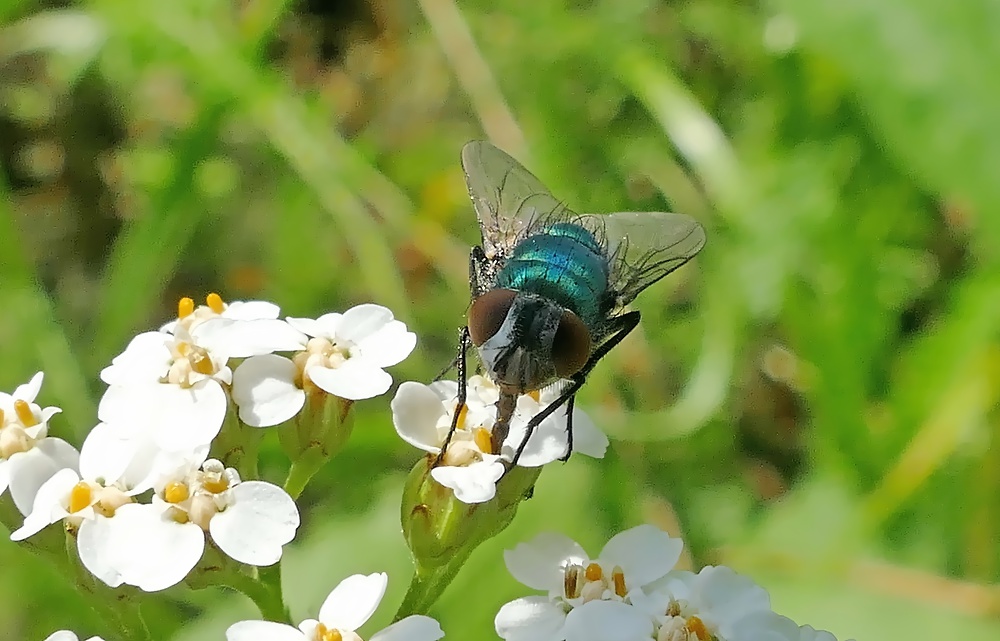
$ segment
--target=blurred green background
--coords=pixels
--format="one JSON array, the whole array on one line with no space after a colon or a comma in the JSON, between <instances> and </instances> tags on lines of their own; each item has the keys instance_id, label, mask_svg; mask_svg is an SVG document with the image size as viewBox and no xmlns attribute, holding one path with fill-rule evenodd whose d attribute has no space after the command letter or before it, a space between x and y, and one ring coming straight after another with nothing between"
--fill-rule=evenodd
<instances>
[{"instance_id":1,"label":"blurred green background","mask_svg":"<svg viewBox=\"0 0 1000 641\"><path fill-rule=\"evenodd\" d=\"M579 402L614 439L607 459L550 466L509 530L480 549L434 611L451 639L492 639L492 618L501 603L528 592L508 576L499 551L544 529L561 529L596 553L612 533L646 520L685 536L688 564L723 563L750 574L771 591L776 609L846 639L1000 638L1000 178L1000 4L991 0L724 0L547 2L535 0L96 0L85 2L2 0L0 18L0 389L9 390L44 368L43 403L64 407L51 430L77 444L94 422L100 370L134 335L172 318L179 296L273 299L290 315L309 316L371 300L391 307L420 337L415 355L392 371L396 380L428 380L450 359L468 301L465 257L478 232L459 169L458 152L466 140L486 137L520 158L577 211L672 210L692 214L708 228L709 245L695 261L638 298L644 321L597 369ZM387 397L359 403L356 436L303 495L303 526L283 569L294 618L313 617L329 589L350 572L389 571L390 590L367 634L388 622L410 578L397 518L401 479L418 456L392 430ZM0 639L41 639L59 627L93 634L98 623L65 580L30 553L0 537ZM227 624L255 613L248 600L219 591L175 588L152 614L161 635L187 641L220 639ZM279 479L286 462L271 440L265 472Z\"/></svg>"}]
</instances>

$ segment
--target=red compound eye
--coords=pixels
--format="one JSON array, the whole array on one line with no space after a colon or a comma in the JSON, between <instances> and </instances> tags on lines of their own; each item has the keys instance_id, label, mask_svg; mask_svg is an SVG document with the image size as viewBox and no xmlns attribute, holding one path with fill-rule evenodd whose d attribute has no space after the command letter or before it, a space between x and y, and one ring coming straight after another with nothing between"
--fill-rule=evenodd
<instances>
[{"instance_id":1,"label":"red compound eye","mask_svg":"<svg viewBox=\"0 0 1000 641\"><path fill-rule=\"evenodd\" d=\"M473 300L468 313L468 323L469 333L474 345L478 347L495 335L504 322L516 295L515 291L507 289L494 289Z\"/></svg>"},{"instance_id":2,"label":"red compound eye","mask_svg":"<svg viewBox=\"0 0 1000 641\"><path fill-rule=\"evenodd\" d=\"M586 363L590 357L591 345L591 336L586 324L573 312L566 310L562 316L554 338L552 356L558 376L566 378L578 372Z\"/></svg>"}]
</instances>

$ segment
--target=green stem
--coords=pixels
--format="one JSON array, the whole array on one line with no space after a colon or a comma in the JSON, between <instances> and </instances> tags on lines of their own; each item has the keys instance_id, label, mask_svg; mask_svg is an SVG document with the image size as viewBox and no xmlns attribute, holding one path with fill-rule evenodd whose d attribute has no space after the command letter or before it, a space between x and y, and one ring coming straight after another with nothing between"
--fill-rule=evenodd
<instances>
[{"instance_id":1,"label":"green stem","mask_svg":"<svg viewBox=\"0 0 1000 641\"><path fill-rule=\"evenodd\" d=\"M415 571L407 592L394 617L394 621L398 621L408 616L416 614L427 614L430 608L439 598L461 568L467 555L463 555L461 559L456 559L447 565L425 572Z\"/></svg>"},{"instance_id":2,"label":"green stem","mask_svg":"<svg viewBox=\"0 0 1000 641\"><path fill-rule=\"evenodd\" d=\"M282 591L280 562L265 568L259 568L258 577L256 578L242 573L226 577L226 585L244 594L254 602L264 619L271 621L293 625L288 609L285 605Z\"/></svg>"},{"instance_id":3,"label":"green stem","mask_svg":"<svg viewBox=\"0 0 1000 641\"><path fill-rule=\"evenodd\" d=\"M299 497L307 484L329 459L322 447L313 446L306 449L291 465L284 486L285 491L295 500Z\"/></svg>"}]
</instances>

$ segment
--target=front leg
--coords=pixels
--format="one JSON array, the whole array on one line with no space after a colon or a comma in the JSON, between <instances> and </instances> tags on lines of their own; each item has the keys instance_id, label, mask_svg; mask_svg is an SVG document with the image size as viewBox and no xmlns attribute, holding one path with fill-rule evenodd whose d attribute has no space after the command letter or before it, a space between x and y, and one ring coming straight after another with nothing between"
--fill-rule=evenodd
<instances>
[{"instance_id":1,"label":"front leg","mask_svg":"<svg viewBox=\"0 0 1000 641\"><path fill-rule=\"evenodd\" d=\"M458 373L458 388L457 399L453 417L449 430L433 465L435 467L440 464L457 429L459 420L465 407L467 398L466 363L467 350L470 340L468 326L461 329L459 351L456 358Z\"/></svg>"}]
</instances>

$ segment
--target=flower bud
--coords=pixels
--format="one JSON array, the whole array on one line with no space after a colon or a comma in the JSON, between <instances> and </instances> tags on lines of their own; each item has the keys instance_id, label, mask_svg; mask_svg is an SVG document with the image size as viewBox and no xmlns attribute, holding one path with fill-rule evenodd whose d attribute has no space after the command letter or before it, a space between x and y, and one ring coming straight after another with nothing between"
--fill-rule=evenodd
<instances>
[{"instance_id":1,"label":"flower bud","mask_svg":"<svg viewBox=\"0 0 1000 641\"><path fill-rule=\"evenodd\" d=\"M422 580L428 587L421 599L414 598L410 605L414 612L422 612L434 602L455 573L478 545L501 532L512 522L519 504L530 496L541 469L515 467L507 472L498 484L496 496L490 501L476 504L467 504L455 498L452 490L436 482L430 474L435 458L432 454L418 461L410 473L404 487L401 512L402 528L416 566L416 571L411 592ZM429 577L447 577L444 581Z\"/></svg>"}]
</instances>

